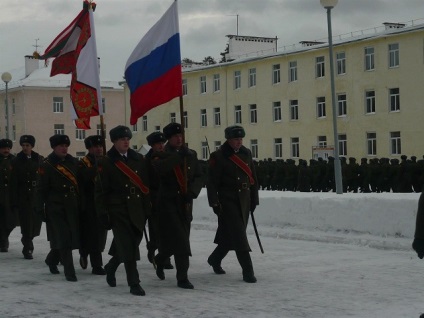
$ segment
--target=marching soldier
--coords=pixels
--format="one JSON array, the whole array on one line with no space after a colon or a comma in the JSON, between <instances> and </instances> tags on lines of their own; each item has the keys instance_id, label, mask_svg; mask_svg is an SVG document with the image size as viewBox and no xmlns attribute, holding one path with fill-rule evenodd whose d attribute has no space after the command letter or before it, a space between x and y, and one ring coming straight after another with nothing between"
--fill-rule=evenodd
<instances>
[{"instance_id":1,"label":"marching soldier","mask_svg":"<svg viewBox=\"0 0 424 318\"><path fill-rule=\"evenodd\" d=\"M198 161L196 152L190 149L183 144L183 129L180 123L171 123L164 127L163 132L168 141L165 147L165 152L158 152L154 154L152 162L160 178L160 183L158 193L158 205L159 245L159 252L155 258L157 266L156 274L161 280L165 280L164 265L166 261L170 256L174 255L176 270L177 286L186 289L193 289L194 287L188 279L189 259L191 255L190 240L190 230L192 218L192 205L193 199L197 198L204 184L203 176Z\"/></svg>"},{"instance_id":2,"label":"marching soldier","mask_svg":"<svg viewBox=\"0 0 424 318\"><path fill-rule=\"evenodd\" d=\"M78 163L76 159L68 153L68 148L70 144L70 138L66 135L55 135L50 138L50 144L53 151L45 160L39 171L40 179L38 188L37 205L38 211L44 211L48 237L50 244L51 250L47 257L45 262L49 267L52 274L60 273L57 269L58 254L64 267L64 273L67 281L75 282L77 279L73 262L72 249L79 249L80 243L79 223L80 205L80 191L77 179L78 169Z\"/></svg>"},{"instance_id":3,"label":"marching soldier","mask_svg":"<svg viewBox=\"0 0 424 318\"><path fill-rule=\"evenodd\" d=\"M84 140L85 146L88 151L87 155L80 160L79 181L80 191L84 194L82 202L80 221L81 240L80 255L80 264L83 269L86 269L88 265L87 257L90 256L90 261L92 268L92 274L99 275L104 275L106 274L103 268L102 253L105 247L107 236L107 231L100 223L97 216L94 200L94 184L97 171L97 164L103 155L104 138L102 136L94 135L88 137Z\"/></svg>"},{"instance_id":4,"label":"marching soldier","mask_svg":"<svg viewBox=\"0 0 424 318\"><path fill-rule=\"evenodd\" d=\"M9 244L9 236L12 231L16 226L18 222L17 216L12 209L10 203L10 197L11 169L11 163L14 156L9 152L12 148L13 144L10 139L1 139L0 142L0 252L8 252Z\"/></svg>"},{"instance_id":5,"label":"marching soldier","mask_svg":"<svg viewBox=\"0 0 424 318\"><path fill-rule=\"evenodd\" d=\"M145 157L147 162L147 166L149 171L150 189L150 194L152 205L152 209L151 214L148 220L149 236L150 240L147 244L148 254L148 260L153 264L155 252L158 248L159 232L158 224L157 205L159 204L157 201L157 194L159 187L159 177L151 162L153 154L157 152L163 152L165 148L165 144L167 140L162 132L157 131L150 134L146 137L148 144L151 148L148 152ZM170 257L164 264L164 269L174 269L170 261Z\"/></svg>"},{"instance_id":6,"label":"marching soldier","mask_svg":"<svg viewBox=\"0 0 424 318\"><path fill-rule=\"evenodd\" d=\"M33 259L33 253L34 247L33 242L33 238L40 235L42 221L40 215L36 213L35 198L36 188L38 177L38 170L44 159L42 156L32 150L35 144L35 138L31 135L22 135L20 139L20 144L23 150L18 153L16 157L12 162L11 193L11 204L13 208L17 212L21 229L23 249L22 252L25 259Z\"/></svg>"},{"instance_id":7,"label":"marching soldier","mask_svg":"<svg viewBox=\"0 0 424 318\"><path fill-rule=\"evenodd\" d=\"M249 252L251 251L246 234L246 229L249 217L249 211L253 212L259 203L258 186L255 169L250 150L242 145L245 134L243 127L239 126L230 126L225 129L225 134L226 142L216 151L211 154L209 162L209 176L207 184L207 191L209 204L213 209L214 213L218 215L218 227L214 242L218 245L209 257L208 262L212 267L216 274L226 274L221 266L221 262L230 250L235 250L237 258L242 268L243 280L249 283L254 283L257 281L255 276L251 259Z\"/></svg>"},{"instance_id":8,"label":"marching soldier","mask_svg":"<svg viewBox=\"0 0 424 318\"><path fill-rule=\"evenodd\" d=\"M98 215L105 228L111 228L113 233L113 240L109 252L112 257L105 266L106 280L109 286L116 287L115 273L120 263L124 263L127 279L131 295L144 296L145 292L140 285L140 281L136 261L140 259L139 246L141 242L146 220L150 213L150 205L148 172L145 160L140 154L129 148L132 134L128 127L118 126L110 130L110 136L113 146L99 164L98 172L95 185L95 202Z\"/></svg>"}]
</instances>

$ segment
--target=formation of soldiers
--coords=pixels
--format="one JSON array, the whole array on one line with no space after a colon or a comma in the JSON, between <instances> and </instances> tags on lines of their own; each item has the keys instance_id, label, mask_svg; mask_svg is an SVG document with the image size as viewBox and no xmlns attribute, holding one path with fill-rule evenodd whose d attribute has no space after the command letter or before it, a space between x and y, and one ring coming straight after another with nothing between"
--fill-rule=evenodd
<instances>
[{"instance_id":1,"label":"formation of soldiers","mask_svg":"<svg viewBox=\"0 0 424 318\"><path fill-rule=\"evenodd\" d=\"M165 280L165 269L173 269L170 258L174 257L178 287L186 289L195 288L188 278L190 247L190 230L193 217L193 203L203 187L207 186L209 204L218 219L218 228L215 239L217 246L207 261L216 274L226 274L220 263L230 250L234 250L241 266L244 282L256 283L246 233L249 216L259 203L258 191L259 186L250 150L243 146L244 129L240 126L231 126L225 129L226 141L220 149L212 153L206 171L202 168L195 151L187 147L184 141L183 127L177 123L172 123L164 127L163 132L155 132L146 137L151 149L145 157L130 148L131 130L126 126L117 126L108 133L113 146L104 155L104 138L100 136L90 136L85 139L87 155L79 161L69 154L70 138L65 135L54 135L49 139L52 152L45 158L32 150L36 139L31 135L25 135L20 138L21 151L15 157L10 153L13 143L8 139L0 139L0 252L9 252L9 235L16 226L20 226L23 246L22 252L25 259L33 259L34 248L33 239L40 234L42 222L46 224L47 239L50 245L50 250L45 260L51 274L60 274L58 264L62 264L66 281L77 282L72 250L79 250L79 263L82 269L86 269L90 260L93 275L105 275L107 284L111 287L117 286L115 274L120 264L124 264L130 294L141 296L146 294L141 286L137 263L140 258L139 244L145 238L148 251L147 258L153 264L158 278ZM102 255L105 248L108 230L114 235L108 252L111 257L104 267Z\"/></svg>"},{"instance_id":2,"label":"formation of soldiers","mask_svg":"<svg viewBox=\"0 0 424 318\"><path fill-rule=\"evenodd\" d=\"M362 158L359 163L352 157L349 158L341 157L341 167L343 188L343 192L355 192L367 193L394 192L398 193L421 192L424 185L424 159L418 160L414 155L410 159L402 154L401 159L375 158L370 159ZM260 188L264 190L292 191L309 192L327 192L331 191L335 192L336 188L334 178L334 158L330 156L327 162L321 158L316 159L310 159L308 164L307 160L299 159L298 165L293 159L272 161L271 159L255 162Z\"/></svg>"}]
</instances>

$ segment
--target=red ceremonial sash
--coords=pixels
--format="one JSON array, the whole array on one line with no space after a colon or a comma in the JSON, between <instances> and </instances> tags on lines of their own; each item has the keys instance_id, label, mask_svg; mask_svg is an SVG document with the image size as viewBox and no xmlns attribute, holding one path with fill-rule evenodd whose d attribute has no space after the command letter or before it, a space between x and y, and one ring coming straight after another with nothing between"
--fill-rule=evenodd
<instances>
[{"instance_id":1,"label":"red ceremonial sash","mask_svg":"<svg viewBox=\"0 0 424 318\"><path fill-rule=\"evenodd\" d=\"M186 194L187 192L184 176L181 167L178 165L174 167L174 172L176 176L178 184L180 185L180 188L183 194Z\"/></svg>"},{"instance_id":2,"label":"red ceremonial sash","mask_svg":"<svg viewBox=\"0 0 424 318\"><path fill-rule=\"evenodd\" d=\"M252 185L255 183L252 172L250 168L247 163L244 162L244 161L234 154L229 157L229 159L232 161L241 169L246 173L249 178L250 184Z\"/></svg>"},{"instance_id":3,"label":"red ceremonial sash","mask_svg":"<svg viewBox=\"0 0 424 318\"><path fill-rule=\"evenodd\" d=\"M66 167L62 165L58 164L55 166L53 166L49 161L49 164L64 176L72 183L77 191L78 191L78 183L76 178L72 171L71 171Z\"/></svg>"},{"instance_id":4,"label":"red ceremonial sash","mask_svg":"<svg viewBox=\"0 0 424 318\"><path fill-rule=\"evenodd\" d=\"M120 170L127 176L128 176L132 183L133 183L140 189L142 193L147 194L149 193L149 188L143 184L143 183L140 177L129 167L124 163L123 162L119 160L115 162L115 164L119 170Z\"/></svg>"}]
</instances>

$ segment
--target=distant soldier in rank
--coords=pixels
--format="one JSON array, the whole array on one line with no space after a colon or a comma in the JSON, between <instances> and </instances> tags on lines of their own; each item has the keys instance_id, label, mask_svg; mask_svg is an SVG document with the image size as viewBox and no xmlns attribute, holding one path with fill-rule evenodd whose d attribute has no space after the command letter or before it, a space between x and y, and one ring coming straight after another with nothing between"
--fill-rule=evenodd
<instances>
[{"instance_id":1,"label":"distant soldier in rank","mask_svg":"<svg viewBox=\"0 0 424 318\"><path fill-rule=\"evenodd\" d=\"M33 259L33 254L34 248L33 241L34 237L39 236L42 222L40 215L36 211L35 201L36 195L36 189L38 178L38 170L45 158L32 150L35 144L35 137L31 135L23 135L19 138L22 151L18 153L16 157L12 162L11 202L12 207L17 212L21 229L23 249L22 252L25 259Z\"/></svg>"},{"instance_id":2,"label":"distant soldier in rank","mask_svg":"<svg viewBox=\"0 0 424 318\"><path fill-rule=\"evenodd\" d=\"M18 222L18 217L11 207L10 202L11 171L12 168L11 163L14 157L10 152L14 143L9 139L0 139L0 252L8 252L9 244L9 235L16 226Z\"/></svg>"},{"instance_id":3,"label":"distant soldier in rank","mask_svg":"<svg viewBox=\"0 0 424 318\"><path fill-rule=\"evenodd\" d=\"M59 273L57 269L58 255L64 267L64 273L67 280L73 282L77 281L73 261L72 250L80 247L79 217L80 213L80 191L77 179L78 171L78 160L68 153L68 148L70 144L70 138L66 135L55 135L50 138L50 144L53 151L45 160L39 171L40 179L38 188L37 205L38 212L44 210L46 223L51 250L46 259L46 263L49 267L52 274Z\"/></svg>"},{"instance_id":4,"label":"distant soldier in rank","mask_svg":"<svg viewBox=\"0 0 424 318\"><path fill-rule=\"evenodd\" d=\"M80 190L83 195L80 219L81 242L80 253L80 264L83 269L86 269L88 265L88 254L90 257L90 261L92 268L92 274L99 275L106 275L105 270L103 268L102 253L105 247L107 235L107 231L100 223L96 211L94 198L95 178L97 174L98 166L98 162L103 156L104 146L104 139L102 136L94 135L88 137L84 140L85 146L88 151L87 155L82 158L79 163L80 168L79 173L79 184Z\"/></svg>"},{"instance_id":5,"label":"distant soldier in rank","mask_svg":"<svg viewBox=\"0 0 424 318\"><path fill-rule=\"evenodd\" d=\"M95 196L96 210L105 228L111 228L113 233L113 240L109 253L112 257L105 266L106 280L110 287L116 287L116 278L115 273L120 264L124 263L127 278L127 282L130 287L130 293L137 296L144 296L145 292L140 285L140 280L137 268L137 262L140 258L139 246L141 242L146 221L150 213L150 205L148 172L145 159L139 154L130 148L130 141L132 134L129 128L125 126L118 126L110 130L110 138L114 144L99 164L95 187Z\"/></svg>"}]
</instances>

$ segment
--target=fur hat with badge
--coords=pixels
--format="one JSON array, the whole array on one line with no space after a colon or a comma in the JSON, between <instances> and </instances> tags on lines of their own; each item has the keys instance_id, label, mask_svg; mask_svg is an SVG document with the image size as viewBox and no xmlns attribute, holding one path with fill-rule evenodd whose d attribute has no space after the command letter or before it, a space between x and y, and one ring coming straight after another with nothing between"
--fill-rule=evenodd
<instances>
[{"instance_id":1,"label":"fur hat with badge","mask_svg":"<svg viewBox=\"0 0 424 318\"><path fill-rule=\"evenodd\" d=\"M230 126L225 129L225 137L226 139L239 138L244 138L245 136L245 132L243 128L243 127L236 125L232 126Z\"/></svg>"},{"instance_id":2,"label":"fur hat with badge","mask_svg":"<svg viewBox=\"0 0 424 318\"><path fill-rule=\"evenodd\" d=\"M10 148L10 150L13 146L13 142L9 139L0 139L0 148Z\"/></svg>"},{"instance_id":3,"label":"fur hat with badge","mask_svg":"<svg viewBox=\"0 0 424 318\"><path fill-rule=\"evenodd\" d=\"M131 130L127 127L122 125L119 125L111 129L109 133L111 141L114 142L121 138L125 138L126 137L130 139L132 138L132 134Z\"/></svg>"},{"instance_id":4,"label":"fur hat with badge","mask_svg":"<svg viewBox=\"0 0 424 318\"><path fill-rule=\"evenodd\" d=\"M35 144L35 137L31 135L22 135L20 138L20 145L22 146L23 143L29 143L33 148Z\"/></svg>"},{"instance_id":5,"label":"fur hat with badge","mask_svg":"<svg viewBox=\"0 0 424 318\"><path fill-rule=\"evenodd\" d=\"M148 135L146 138L147 141L149 146L151 146L157 143L163 142L164 144L167 140L162 132L158 131L157 131Z\"/></svg>"},{"instance_id":6,"label":"fur hat with badge","mask_svg":"<svg viewBox=\"0 0 424 318\"><path fill-rule=\"evenodd\" d=\"M177 134L181 134L183 133L183 129L181 124L177 123L174 122L169 124L163 128L163 132L166 138L168 139Z\"/></svg>"},{"instance_id":7,"label":"fur hat with badge","mask_svg":"<svg viewBox=\"0 0 424 318\"><path fill-rule=\"evenodd\" d=\"M49 138L51 148L55 148L56 146L64 144L68 146L70 145L70 140L68 136L66 135L54 135Z\"/></svg>"},{"instance_id":8,"label":"fur hat with badge","mask_svg":"<svg viewBox=\"0 0 424 318\"><path fill-rule=\"evenodd\" d=\"M91 136L87 136L89 137L85 138L84 142L86 149L88 149L95 146L103 146L104 142L104 138L102 136L98 135L93 135Z\"/></svg>"}]
</instances>

